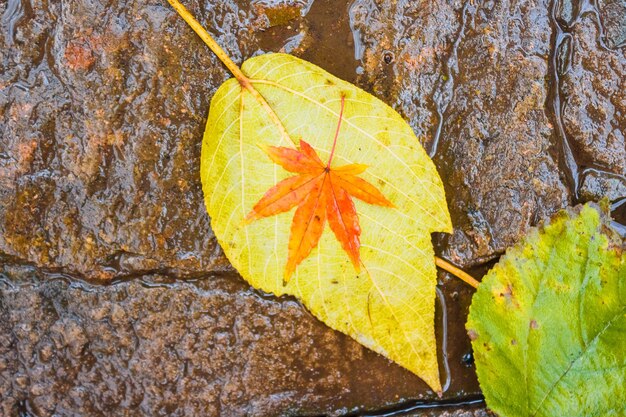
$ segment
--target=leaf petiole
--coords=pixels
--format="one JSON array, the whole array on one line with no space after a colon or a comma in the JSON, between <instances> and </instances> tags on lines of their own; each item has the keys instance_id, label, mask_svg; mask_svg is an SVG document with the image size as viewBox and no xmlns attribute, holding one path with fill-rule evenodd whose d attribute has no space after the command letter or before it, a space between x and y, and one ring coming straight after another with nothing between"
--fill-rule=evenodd
<instances>
[{"instance_id":1,"label":"leaf petiole","mask_svg":"<svg viewBox=\"0 0 626 417\"><path fill-rule=\"evenodd\" d=\"M249 85L249 79L243 73L237 64L234 63L227 54L208 33L202 26L178 0L167 0L170 4L177 12L189 25L228 69L243 86Z\"/></svg>"},{"instance_id":2,"label":"leaf petiole","mask_svg":"<svg viewBox=\"0 0 626 417\"><path fill-rule=\"evenodd\" d=\"M196 33L233 75L239 83L243 89L247 90L262 106L267 112L270 118L274 123L280 132L283 138L294 146L296 145L287 132L285 127L274 111L265 99L252 85L252 80L245 75L236 63L232 61L228 55L202 26L178 0L167 0L176 11Z\"/></svg>"},{"instance_id":3,"label":"leaf petiole","mask_svg":"<svg viewBox=\"0 0 626 417\"><path fill-rule=\"evenodd\" d=\"M444 270L463 281L474 288L478 288L479 282L471 276L462 270L458 268L446 261L436 256L435 257L436 265L440 268Z\"/></svg>"}]
</instances>

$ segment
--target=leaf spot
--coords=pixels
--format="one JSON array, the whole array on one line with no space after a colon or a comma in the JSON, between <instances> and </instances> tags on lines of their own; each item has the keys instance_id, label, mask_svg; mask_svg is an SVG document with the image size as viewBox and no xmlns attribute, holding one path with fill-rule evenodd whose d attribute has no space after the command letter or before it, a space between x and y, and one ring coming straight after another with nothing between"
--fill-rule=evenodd
<instances>
[{"instance_id":1,"label":"leaf spot","mask_svg":"<svg viewBox=\"0 0 626 417\"><path fill-rule=\"evenodd\" d=\"M478 335L475 330L471 329L468 330L468 335L471 341L473 341L477 339L478 337Z\"/></svg>"}]
</instances>

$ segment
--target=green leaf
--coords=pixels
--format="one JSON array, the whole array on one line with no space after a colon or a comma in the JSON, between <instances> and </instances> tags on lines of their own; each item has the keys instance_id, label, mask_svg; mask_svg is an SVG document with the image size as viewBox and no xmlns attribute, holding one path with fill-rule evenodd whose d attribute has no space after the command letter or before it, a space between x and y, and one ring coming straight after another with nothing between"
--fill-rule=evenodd
<instances>
[{"instance_id":1,"label":"green leaf","mask_svg":"<svg viewBox=\"0 0 626 417\"><path fill-rule=\"evenodd\" d=\"M296 296L322 321L417 374L436 391L441 391L437 361L434 322L436 272L431 232L451 232L451 224L441 181L434 166L407 123L389 106L351 84L338 79L315 65L285 54L267 54L250 59L243 64L242 71L249 80L253 91L232 78L223 84L213 98L202 148L201 175L206 204L216 236L230 261L245 279L256 288L279 295L288 294ZM363 265L359 274L327 225L318 245L300 265L287 285L283 284L293 210L246 224L243 220L268 189L292 174L274 163L262 149L267 145L296 148L301 138L309 143L324 161L328 161L338 123L342 94L345 98L345 110L333 160L339 165L364 164L369 167L359 176L379 189L396 207L375 206L359 201L355 202L362 232L360 254Z\"/></svg>"},{"instance_id":2,"label":"green leaf","mask_svg":"<svg viewBox=\"0 0 626 417\"><path fill-rule=\"evenodd\" d=\"M503 417L532 416L626 416L626 258L623 240L609 227L608 218L596 205L586 205L581 208L561 213L540 230L532 230L521 244L509 250L483 280L473 299L467 327L473 346L478 377L488 406Z\"/></svg>"}]
</instances>

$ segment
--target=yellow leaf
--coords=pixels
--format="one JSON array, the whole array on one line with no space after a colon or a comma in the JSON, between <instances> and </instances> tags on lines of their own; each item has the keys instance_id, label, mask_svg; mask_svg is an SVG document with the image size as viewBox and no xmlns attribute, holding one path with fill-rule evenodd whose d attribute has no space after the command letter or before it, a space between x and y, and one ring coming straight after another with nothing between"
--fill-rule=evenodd
<instances>
[{"instance_id":1,"label":"yellow leaf","mask_svg":"<svg viewBox=\"0 0 626 417\"><path fill-rule=\"evenodd\" d=\"M277 295L290 294L301 300L314 315L331 327L349 335L362 344L396 362L418 375L436 392L441 391L437 360L434 321L436 270L431 238L432 232L451 232L452 228L441 181L434 166L408 124L389 106L351 84L338 79L315 65L285 54L267 54L247 60L240 69L253 88L247 88L235 79L225 82L213 98L202 147L201 176L206 205L215 234L231 263L252 286ZM368 167L361 177L378 188L396 207L392 208L372 205L359 201L355 202L362 232L360 253L363 266L359 274L329 228L325 229L318 245L300 265L287 285L283 284L293 210L250 223L243 220L267 190L291 174L270 160L262 149L265 145L296 148L300 138L311 144L323 161L328 160L339 115L342 94L346 97L343 122L334 157L338 165L364 164Z\"/></svg>"}]
</instances>

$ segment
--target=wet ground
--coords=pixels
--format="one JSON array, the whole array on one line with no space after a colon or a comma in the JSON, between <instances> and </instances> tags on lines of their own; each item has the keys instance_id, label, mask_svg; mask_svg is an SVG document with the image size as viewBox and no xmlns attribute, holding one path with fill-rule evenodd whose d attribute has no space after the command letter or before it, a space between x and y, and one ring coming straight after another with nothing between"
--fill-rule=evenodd
<instances>
[{"instance_id":1,"label":"wet ground","mask_svg":"<svg viewBox=\"0 0 626 417\"><path fill-rule=\"evenodd\" d=\"M229 265L211 232L198 179L200 142L211 95L229 74L164 1L44 0L0 0L0 407L0 415L339 415L350 413L381 416L393 409L406 415L484 415L463 324L473 292L445 274L440 274L437 325L442 371L447 380L443 401L436 398L416 377L319 323L293 299L279 299L251 290ZM379 96L405 116L436 163L444 181L456 233L434 237L439 254L479 275L529 228L565 205L608 197L613 203L616 227L626 230L626 1L480 0L270 0L266 1L196 0L185 3L237 62L262 52L286 51L309 60Z\"/></svg>"}]
</instances>

